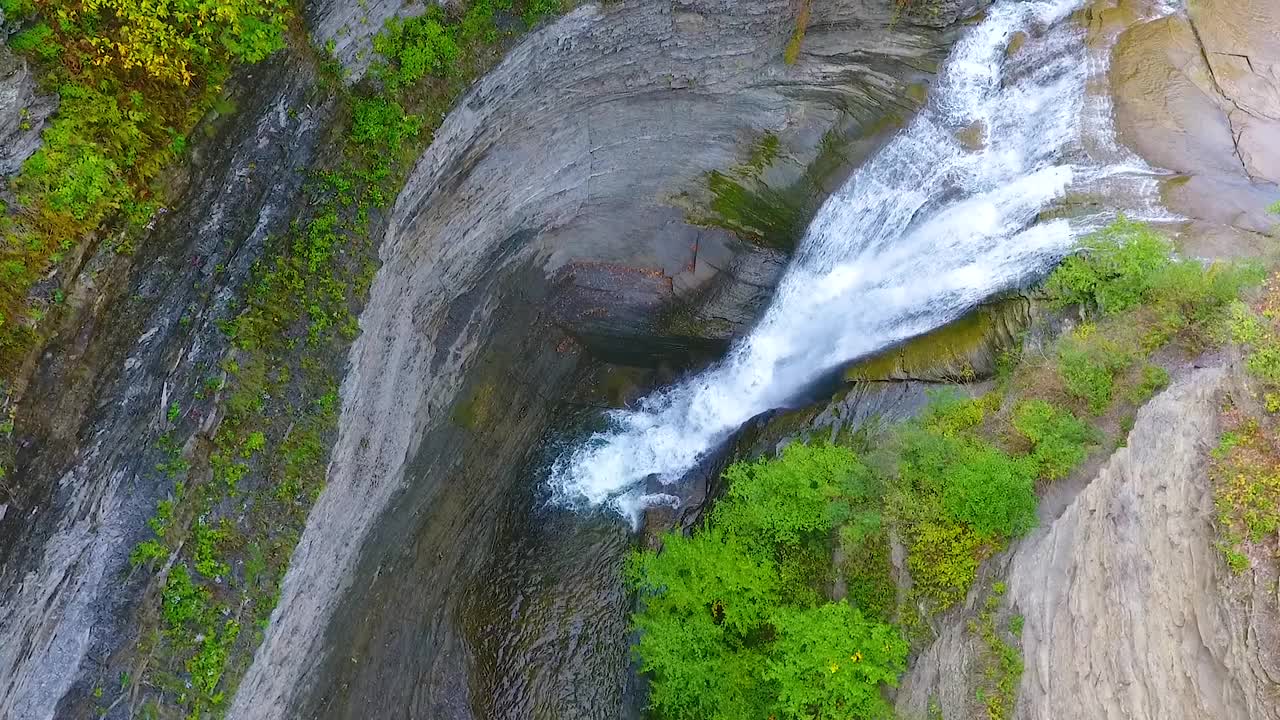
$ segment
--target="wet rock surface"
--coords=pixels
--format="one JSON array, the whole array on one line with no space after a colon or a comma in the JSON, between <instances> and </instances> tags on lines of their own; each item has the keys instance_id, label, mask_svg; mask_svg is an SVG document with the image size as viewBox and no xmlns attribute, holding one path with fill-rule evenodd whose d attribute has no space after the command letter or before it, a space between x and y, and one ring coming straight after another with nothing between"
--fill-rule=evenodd
<instances>
[{"instance_id":1,"label":"wet rock surface","mask_svg":"<svg viewBox=\"0 0 1280 720\"><path fill-rule=\"evenodd\" d=\"M1280 21L1280 7L1264 0L1237 2L1199 2L1190 4L1189 12L1134 26L1121 35L1114 51L1111 79L1119 137L1150 163L1178 174L1164 183L1163 198L1169 208L1199 223L1185 231L1189 252L1219 255L1230 245L1222 240L1231 235L1239 245L1272 244L1249 234L1273 235L1276 217L1266 210L1280 195L1280 52L1271 31ZM1203 245L1196 240L1201 236L1211 239Z\"/></svg>"},{"instance_id":2,"label":"wet rock surface","mask_svg":"<svg viewBox=\"0 0 1280 720\"><path fill-rule=\"evenodd\" d=\"M313 0L306 3L304 12L313 42L341 64L344 70L344 80L353 83L361 79L367 72L375 56L372 49L372 38L382 30L387 20L398 17L404 18L422 15L433 0L418 2L414 0Z\"/></svg>"},{"instance_id":3,"label":"wet rock surface","mask_svg":"<svg viewBox=\"0 0 1280 720\"><path fill-rule=\"evenodd\" d=\"M586 582L578 569L539 569L556 552L613 568L626 545L610 532L506 533L537 511L505 509L512 493L535 497L541 476L519 470L538 460L523 452L550 422L546 407L570 382L566 367L579 344L623 348L667 342L676 355L740 332L767 297L778 260L745 247L725 231L690 227L670 197L703 181L705 172L742 163L746 147L771 131L796 175L814 158L823 135L838 124L870 130L886 114L908 112L920 102L911 85L928 80L953 34L910 22L893 22L892 3L817 2L798 64L781 62L795 17L788 2L702 1L587 5L529 37L464 97L443 124L396 204L343 393L343 416L327 483L296 551L267 635L231 706L231 717L367 717L402 711L429 717L620 717L632 706L624 647L625 607L615 580ZM706 309L725 297L715 332L653 332L653 312L679 301ZM496 368L506 368L485 392L475 389ZM530 679L530 693L508 685L519 673Z\"/></svg>"},{"instance_id":4,"label":"wet rock surface","mask_svg":"<svg viewBox=\"0 0 1280 720\"><path fill-rule=\"evenodd\" d=\"M310 96L315 78L305 63L283 56L232 81L242 111L197 149L190 170L192 181L178 203L157 220L153 238L130 258L103 244L96 247L67 289L71 309L37 365L16 423L19 448L15 476L21 480L12 502L0 516L0 626L6 630L0 649L0 718L74 718L92 712L91 685L133 637L134 613L148 577L130 571L128 556L135 544L152 535L146 522L173 483L155 468L164 457L156 443L166 429L166 410L175 405L191 409L193 394L218 367L230 344L218 325L236 315L236 303L269 234L284 230L333 106ZM218 418L200 417L192 419L207 430Z\"/></svg>"}]
</instances>

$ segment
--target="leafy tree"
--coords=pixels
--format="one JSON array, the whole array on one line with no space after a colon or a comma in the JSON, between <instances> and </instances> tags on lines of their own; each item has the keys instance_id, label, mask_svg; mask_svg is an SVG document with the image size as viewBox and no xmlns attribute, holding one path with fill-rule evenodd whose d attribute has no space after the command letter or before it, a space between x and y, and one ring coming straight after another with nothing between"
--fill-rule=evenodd
<instances>
[{"instance_id":1,"label":"leafy tree","mask_svg":"<svg viewBox=\"0 0 1280 720\"><path fill-rule=\"evenodd\" d=\"M650 708L659 716L671 720L739 720L743 718L764 717L769 700L767 687L761 675L764 659L760 651L749 647L735 647L725 642L723 630L707 615L688 618L645 610L635 616L634 627L640 632L636 652L640 660L640 669L652 678L648 699Z\"/></svg>"},{"instance_id":2,"label":"leafy tree","mask_svg":"<svg viewBox=\"0 0 1280 720\"><path fill-rule=\"evenodd\" d=\"M288 0L93 0L67 1L43 0L45 4L55 3L62 21L94 31L85 35L84 40L96 53L98 63L116 63L125 71L137 69L158 80L188 85L203 66L227 56L242 62L256 63L283 46L283 26L289 10Z\"/></svg>"},{"instance_id":3,"label":"leafy tree","mask_svg":"<svg viewBox=\"0 0 1280 720\"><path fill-rule=\"evenodd\" d=\"M688 619L706 617L731 636L729 640L737 642L764 625L778 590L777 568L767 556L751 552L741 541L713 528L690 538L677 533L669 533L664 536L662 554L646 551L633 555L627 567L627 577L645 599L647 614L676 616Z\"/></svg>"},{"instance_id":4,"label":"leafy tree","mask_svg":"<svg viewBox=\"0 0 1280 720\"><path fill-rule=\"evenodd\" d=\"M881 684L896 685L898 676L905 668L908 645L894 628L865 618L860 611L843 602L803 609L781 608L774 613L773 622L777 638L764 675L777 686L772 716L783 719L828 720L890 718L894 715L878 690Z\"/></svg>"},{"instance_id":5,"label":"leafy tree","mask_svg":"<svg viewBox=\"0 0 1280 720\"><path fill-rule=\"evenodd\" d=\"M777 460L762 460L752 463L736 463L725 471L724 476L729 485L724 502L719 503L713 512L713 523L727 532L752 542L792 545L828 532L851 514L851 501L867 497L871 489L872 474L851 450L836 446L791 443Z\"/></svg>"},{"instance_id":6,"label":"leafy tree","mask_svg":"<svg viewBox=\"0 0 1280 720\"><path fill-rule=\"evenodd\" d=\"M839 523L852 518L852 536L879 531L879 518L853 505L871 494L871 474L854 453L844 448L793 444L777 459L733 464L725 473L730 487L700 532L690 538L673 532L664 536L662 553L644 551L633 554L626 566L627 583L638 592L640 609L632 619L640 635L636 650L643 670L653 678L649 704L658 716L671 720L739 720L747 718L871 717L883 708L878 684L894 680L902 668L905 646L893 627L867 619L845 603L823 605L814 578L829 570L831 534ZM848 655L850 668L840 677L830 677L829 660Z\"/></svg>"}]
</instances>

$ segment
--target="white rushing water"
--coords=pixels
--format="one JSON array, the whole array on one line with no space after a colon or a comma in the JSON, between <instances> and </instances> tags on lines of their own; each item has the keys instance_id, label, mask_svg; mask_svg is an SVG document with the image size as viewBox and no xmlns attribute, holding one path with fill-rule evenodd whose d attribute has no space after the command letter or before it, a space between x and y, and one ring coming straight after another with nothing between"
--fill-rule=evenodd
<instances>
[{"instance_id":1,"label":"white rushing water","mask_svg":"<svg viewBox=\"0 0 1280 720\"><path fill-rule=\"evenodd\" d=\"M1107 179L1142 168L1119 168L1090 160L1081 137L1090 64L1081 29L1068 19L1080 0L1007 1L999 3L954 48L924 110L824 204L810 227L763 318L718 365L646 397L633 408L609 413L608 426L554 461L549 479L556 499L573 505L610 506L634 519L642 507L674 500L663 493L645 494L646 479L672 484L752 417L784 405L820 377L850 361L945 324L994 293L1021 285L1059 260L1079 235L1098 226L1102 214L1036 223L1037 216L1068 192L1110 185ZM1011 38L1021 30L1031 36L1012 61L1005 57ZM966 147L960 136L977 128L986 136L981 147Z\"/></svg>"}]
</instances>

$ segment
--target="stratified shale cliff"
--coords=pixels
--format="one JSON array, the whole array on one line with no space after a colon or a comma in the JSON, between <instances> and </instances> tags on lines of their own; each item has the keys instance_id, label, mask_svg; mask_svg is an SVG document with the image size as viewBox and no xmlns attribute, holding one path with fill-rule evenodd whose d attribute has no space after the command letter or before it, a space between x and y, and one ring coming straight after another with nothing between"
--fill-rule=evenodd
<instances>
[{"instance_id":1,"label":"stratified shale cliff","mask_svg":"<svg viewBox=\"0 0 1280 720\"><path fill-rule=\"evenodd\" d=\"M548 358L555 338L542 332L521 344L491 339L519 334L529 322L520 299L503 295L501 278L529 268L549 274L552 287L525 295L549 296L550 322L582 334L603 350L662 338L647 322L676 295L687 297L731 279L736 259L754 254L724 232L690 227L669 197L701 181L705 172L743 162L744 149L766 132L778 135L783 164L802 169L832 127L853 134L913 106L911 83L925 80L946 49L946 33L894 19L890 2L816 2L797 64L786 65L782 50L795 29L795 13L787 2L695 2L585 6L529 38L473 88L446 120L396 204L343 393L344 411L327 487L312 514L264 641L231 707L235 717L366 717L397 708L430 717L502 716L618 717L623 711L628 664L625 654L625 602L616 583L600 597L556 598L554 577L535 579L537 587L488 586L488 593L541 594L542 602L559 603L561 616L540 642L568 643L571 657L529 666L527 654L477 658L477 643L463 634L464 587L480 582L490 553L502 554L498 510L515 489L535 481L518 470L548 411L533 395L556 395L568 376ZM470 676L474 664L500 674L525 673L539 689L498 708L503 696L468 692L486 681ZM608 629L570 642L574 618Z\"/></svg>"},{"instance_id":2,"label":"stratified shale cliff","mask_svg":"<svg viewBox=\"0 0 1280 720\"><path fill-rule=\"evenodd\" d=\"M1002 604L1019 617L1023 671L1014 717L1031 719L1174 718L1268 719L1280 717L1280 629L1274 571L1231 574L1217 549L1213 488L1208 473L1209 452L1218 444L1220 407L1237 371L1216 366L1193 371L1142 409L1128 438L1062 513L1020 543L1002 562L1009 586ZM972 703L975 658L981 643L957 623L947 626L905 677L897 708L909 717L924 717L933 703L949 716Z\"/></svg>"},{"instance_id":3,"label":"stratified shale cliff","mask_svg":"<svg viewBox=\"0 0 1280 720\"><path fill-rule=\"evenodd\" d=\"M1026 663L1019 700L1019 717L1041 719L1210 717L1223 720L1280 719L1280 596L1275 595L1275 577L1253 571L1237 578L1227 569L1217 548L1213 491L1208 481L1207 459L1219 436L1218 419L1227 372L1220 368L1197 370L1143 409L1127 441L1063 515L1018 550L1010 567L1009 601L1026 619L1021 640Z\"/></svg>"},{"instance_id":4,"label":"stratified shale cliff","mask_svg":"<svg viewBox=\"0 0 1280 720\"><path fill-rule=\"evenodd\" d=\"M698 1L585 5L529 35L449 112L388 215L374 212L369 224L383 264L371 286L342 394L341 422L328 474L251 667L244 667L257 640L246 627L223 682L230 717L378 717L398 712L424 717L617 716L636 706L625 642L626 602L614 572L628 540L615 522L587 528L530 521L537 507L536 447L574 383L583 357L597 356L649 366L684 363L718 353L763 308L786 251L742 241L717 214L709 171L722 171L752 192L785 199L792 234L837 178L915 109L963 20L985 3L968 0L901 17L892 0ZM107 717L127 717L144 688L126 687L121 674L150 662L139 628L170 565L162 563L154 577L129 565L132 548L153 536L146 522L175 487L158 467L178 457L208 457L225 412L225 367L238 356L224 329L237 316L263 250L303 213L303 181L330 157L344 92L323 80L314 55L298 45L237 74L194 142L190 165L169 178L180 191L129 256L99 237L56 278L68 301L43 353L34 359L16 416L17 488L0 516L0 715L36 719L91 714L103 683L121 685ZM385 17L419 11L396 3L314 2L302 13L315 41L347 64L349 82L362 77L372 57L368 42ZM5 54L0 60L0 170L18 167L49 108L21 63ZM554 563L547 544L568 539L602 548L596 565ZM514 603L532 603L551 612L518 612ZM524 672L528 687L503 685Z\"/></svg>"}]
</instances>

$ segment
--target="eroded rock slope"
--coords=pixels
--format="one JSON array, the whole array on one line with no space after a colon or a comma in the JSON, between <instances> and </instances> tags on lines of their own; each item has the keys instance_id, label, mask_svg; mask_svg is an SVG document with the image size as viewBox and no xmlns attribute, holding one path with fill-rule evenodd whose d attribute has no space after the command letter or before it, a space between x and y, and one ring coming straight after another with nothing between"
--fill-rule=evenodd
<instances>
[{"instance_id":1,"label":"eroded rock slope","mask_svg":"<svg viewBox=\"0 0 1280 720\"><path fill-rule=\"evenodd\" d=\"M546 297L559 326L613 338L653 341L648 318L676 296L695 298L752 253L722 231L692 227L669 198L713 170L742 162L744 148L767 132L778 134L781 154L803 168L833 126L871 127L886 115L914 108L912 84L927 80L951 38L950 32L895 19L892 2L816 1L797 64L783 62L784 49L795 28L795 5L779 1L698 0L694 2L587 5L530 37L472 89L445 121L396 204L345 387L340 434L326 488L311 515L262 646L232 705L232 717L269 718L321 713L328 717L371 717L398 707L429 717L469 717L486 698L469 696L469 668L476 660L459 625L464 587L492 553L500 503L547 413L539 397L555 397L567 375L553 363L554 344L521 344L521 337L555 337L512 309ZM630 671L621 652L600 675L575 675L550 665L551 704L526 710L614 718L622 711L621 681ZM979 3L947 3L931 23L948 28ZM589 654L593 644L622 642L623 623L613 623L614 636L570 644L572 653ZM571 691L594 686L618 689L584 699ZM501 667L496 671L538 675L544 668ZM502 280L524 274L518 288Z\"/></svg>"},{"instance_id":2,"label":"eroded rock slope","mask_svg":"<svg viewBox=\"0 0 1280 720\"><path fill-rule=\"evenodd\" d=\"M1013 558L1009 575L1009 601L1025 618L1022 648L1026 662L1017 715L1029 719L1116 718L1214 718L1218 720L1259 720L1280 718L1280 633L1273 579L1252 571L1237 579L1229 573L1215 544L1213 493L1207 471L1209 452L1219 440L1218 413L1227 372L1217 368L1196 371L1142 409L1128 440L1060 518L1022 545Z\"/></svg>"}]
</instances>

